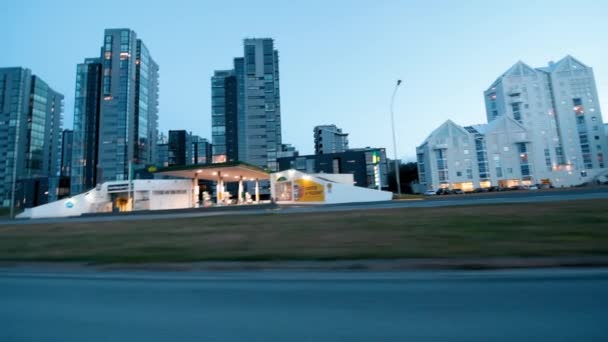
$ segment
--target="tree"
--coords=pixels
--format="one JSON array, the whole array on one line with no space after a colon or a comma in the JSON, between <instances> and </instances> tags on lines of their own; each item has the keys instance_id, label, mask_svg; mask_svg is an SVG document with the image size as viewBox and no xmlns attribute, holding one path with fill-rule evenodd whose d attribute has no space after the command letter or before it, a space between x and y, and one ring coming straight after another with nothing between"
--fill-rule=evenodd
<instances>
[{"instance_id":1,"label":"tree","mask_svg":"<svg viewBox=\"0 0 608 342\"><path fill-rule=\"evenodd\" d=\"M417 163L413 162L404 164L400 164L399 171L401 187L401 193L412 193L412 189L410 185L413 181L417 181L418 179ZM394 168L391 168L388 175L388 182L389 186L388 188L390 191L397 192L396 177L395 178Z\"/></svg>"}]
</instances>

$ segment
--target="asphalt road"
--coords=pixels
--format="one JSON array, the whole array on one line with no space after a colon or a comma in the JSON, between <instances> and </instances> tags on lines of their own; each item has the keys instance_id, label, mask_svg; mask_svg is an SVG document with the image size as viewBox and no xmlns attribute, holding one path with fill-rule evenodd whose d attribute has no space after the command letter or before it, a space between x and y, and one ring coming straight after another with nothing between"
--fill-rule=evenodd
<instances>
[{"instance_id":1,"label":"asphalt road","mask_svg":"<svg viewBox=\"0 0 608 342\"><path fill-rule=\"evenodd\" d=\"M521 203L533 203L557 201L600 199L608 199L608 186L593 188L580 188L559 190L513 191L507 192L460 195L434 196L418 200L403 200L378 202L326 205L302 205L282 206L271 208L267 205L261 205L259 209L249 206L244 207L224 208L217 210L204 208L169 211L158 213L151 211L141 213L115 214L66 218L6 220L0 220L0 225L7 224L35 224L59 222L96 222L142 220L150 220L235 215L283 214L321 212L334 212L360 210L404 208L437 207L450 206L496 204Z\"/></svg>"},{"instance_id":2,"label":"asphalt road","mask_svg":"<svg viewBox=\"0 0 608 342\"><path fill-rule=\"evenodd\" d=\"M374 273L370 272L274 272L197 273L68 271L48 273L18 269L0 269L0 341L90 342L103 341L430 341L608 341L608 269L566 270L559 269L545 270L467 272L463 271Z\"/></svg>"}]
</instances>

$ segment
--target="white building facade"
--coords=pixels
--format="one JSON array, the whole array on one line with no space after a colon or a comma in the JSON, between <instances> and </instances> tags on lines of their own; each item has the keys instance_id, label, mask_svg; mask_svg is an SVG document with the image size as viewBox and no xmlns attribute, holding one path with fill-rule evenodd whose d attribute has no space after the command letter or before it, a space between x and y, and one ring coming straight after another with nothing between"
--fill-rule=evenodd
<instances>
[{"instance_id":1,"label":"white building facade","mask_svg":"<svg viewBox=\"0 0 608 342\"><path fill-rule=\"evenodd\" d=\"M488 124L460 127L449 120L433 132L417 150L420 183L430 189L455 188L466 190L470 188L538 184L550 184L554 186L567 186L585 183L606 169L605 156L608 146L592 69L572 57L568 56L556 63L550 63L549 67L534 69L522 62L517 63L495 81L484 93Z\"/></svg>"}]
</instances>

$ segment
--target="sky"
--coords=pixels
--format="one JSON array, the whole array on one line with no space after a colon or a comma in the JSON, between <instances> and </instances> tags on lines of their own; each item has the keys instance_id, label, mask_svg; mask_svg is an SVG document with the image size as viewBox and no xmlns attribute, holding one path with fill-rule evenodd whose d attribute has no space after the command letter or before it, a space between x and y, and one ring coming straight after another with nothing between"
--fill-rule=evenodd
<instances>
[{"instance_id":1,"label":"sky","mask_svg":"<svg viewBox=\"0 0 608 342\"><path fill-rule=\"evenodd\" d=\"M485 123L483 91L513 64L520 60L539 68L570 54L594 69L602 109L608 112L608 19L608 1L574 1L451 1L447 0L293 1L133 1L64 1L1 0L0 67L25 66L65 96L64 128L72 128L76 66L86 58L98 56L105 28L132 28L147 46L160 68L159 129L163 132L173 129L186 129L205 138L211 138L211 109L210 78L214 70L232 68L232 58L243 55L243 38L275 38L275 47L279 50L283 143L291 143L303 154L314 153L313 127L322 124L336 124L349 134L350 147L386 147L389 156L393 156L390 119L390 98L397 79L404 80L395 97L394 109L398 156L409 161L415 160L415 149L435 128L448 119L462 125Z\"/></svg>"}]
</instances>

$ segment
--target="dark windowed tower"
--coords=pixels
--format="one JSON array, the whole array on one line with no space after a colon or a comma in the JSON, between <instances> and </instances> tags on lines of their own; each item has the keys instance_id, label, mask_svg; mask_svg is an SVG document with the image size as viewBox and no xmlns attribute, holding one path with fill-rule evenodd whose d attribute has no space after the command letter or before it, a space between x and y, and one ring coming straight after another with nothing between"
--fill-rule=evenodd
<instances>
[{"instance_id":1,"label":"dark windowed tower","mask_svg":"<svg viewBox=\"0 0 608 342\"><path fill-rule=\"evenodd\" d=\"M74 195L95 187L97 170L98 158L99 119L101 88L101 63L99 58L89 58L83 63L77 65L74 111L74 126L72 156L72 162L70 186L70 193Z\"/></svg>"},{"instance_id":2,"label":"dark windowed tower","mask_svg":"<svg viewBox=\"0 0 608 342\"><path fill-rule=\"evenodd\" d=\"M72 162L73 133L73 130L69 130L65 129L62 134L61 146L61 162L60 177L70 177Z\"/></svg>"},{"instance_id":3,"label":"dark windowed tower","mask_svg":"<svg viewBox=\"0 0 608 342\"><path fill-rule=\"evenodd\" d=\"M192 164L192 151L191 134L184 130L169 130L168 155L168 166L178 165L183 166Z\"/></svg>"},{"instance_id":4,"label":"dark windowed tower","mask_svg":"<svg viewBox=\"0 0 608 342\"><path fill-rule=\"evenodd\" d=\"M237 102L238 104L237 80L233 70L225 70L221 71L215 71L212 81L212 125L213 163L231 162L239 160L238 153L238 113Z\"/></svg>"},{"instance_id":5,"label":"dark windowed tower","mask_svg":"<svg viewBox=\"0 0 608 342\"><path fill-rule=\"evenodd\" d=\"M208 140L195 135L192 138L192 156L193 160L192 164L210 164L212 161L212 147Z\"/></svg>"}]
</instances>

